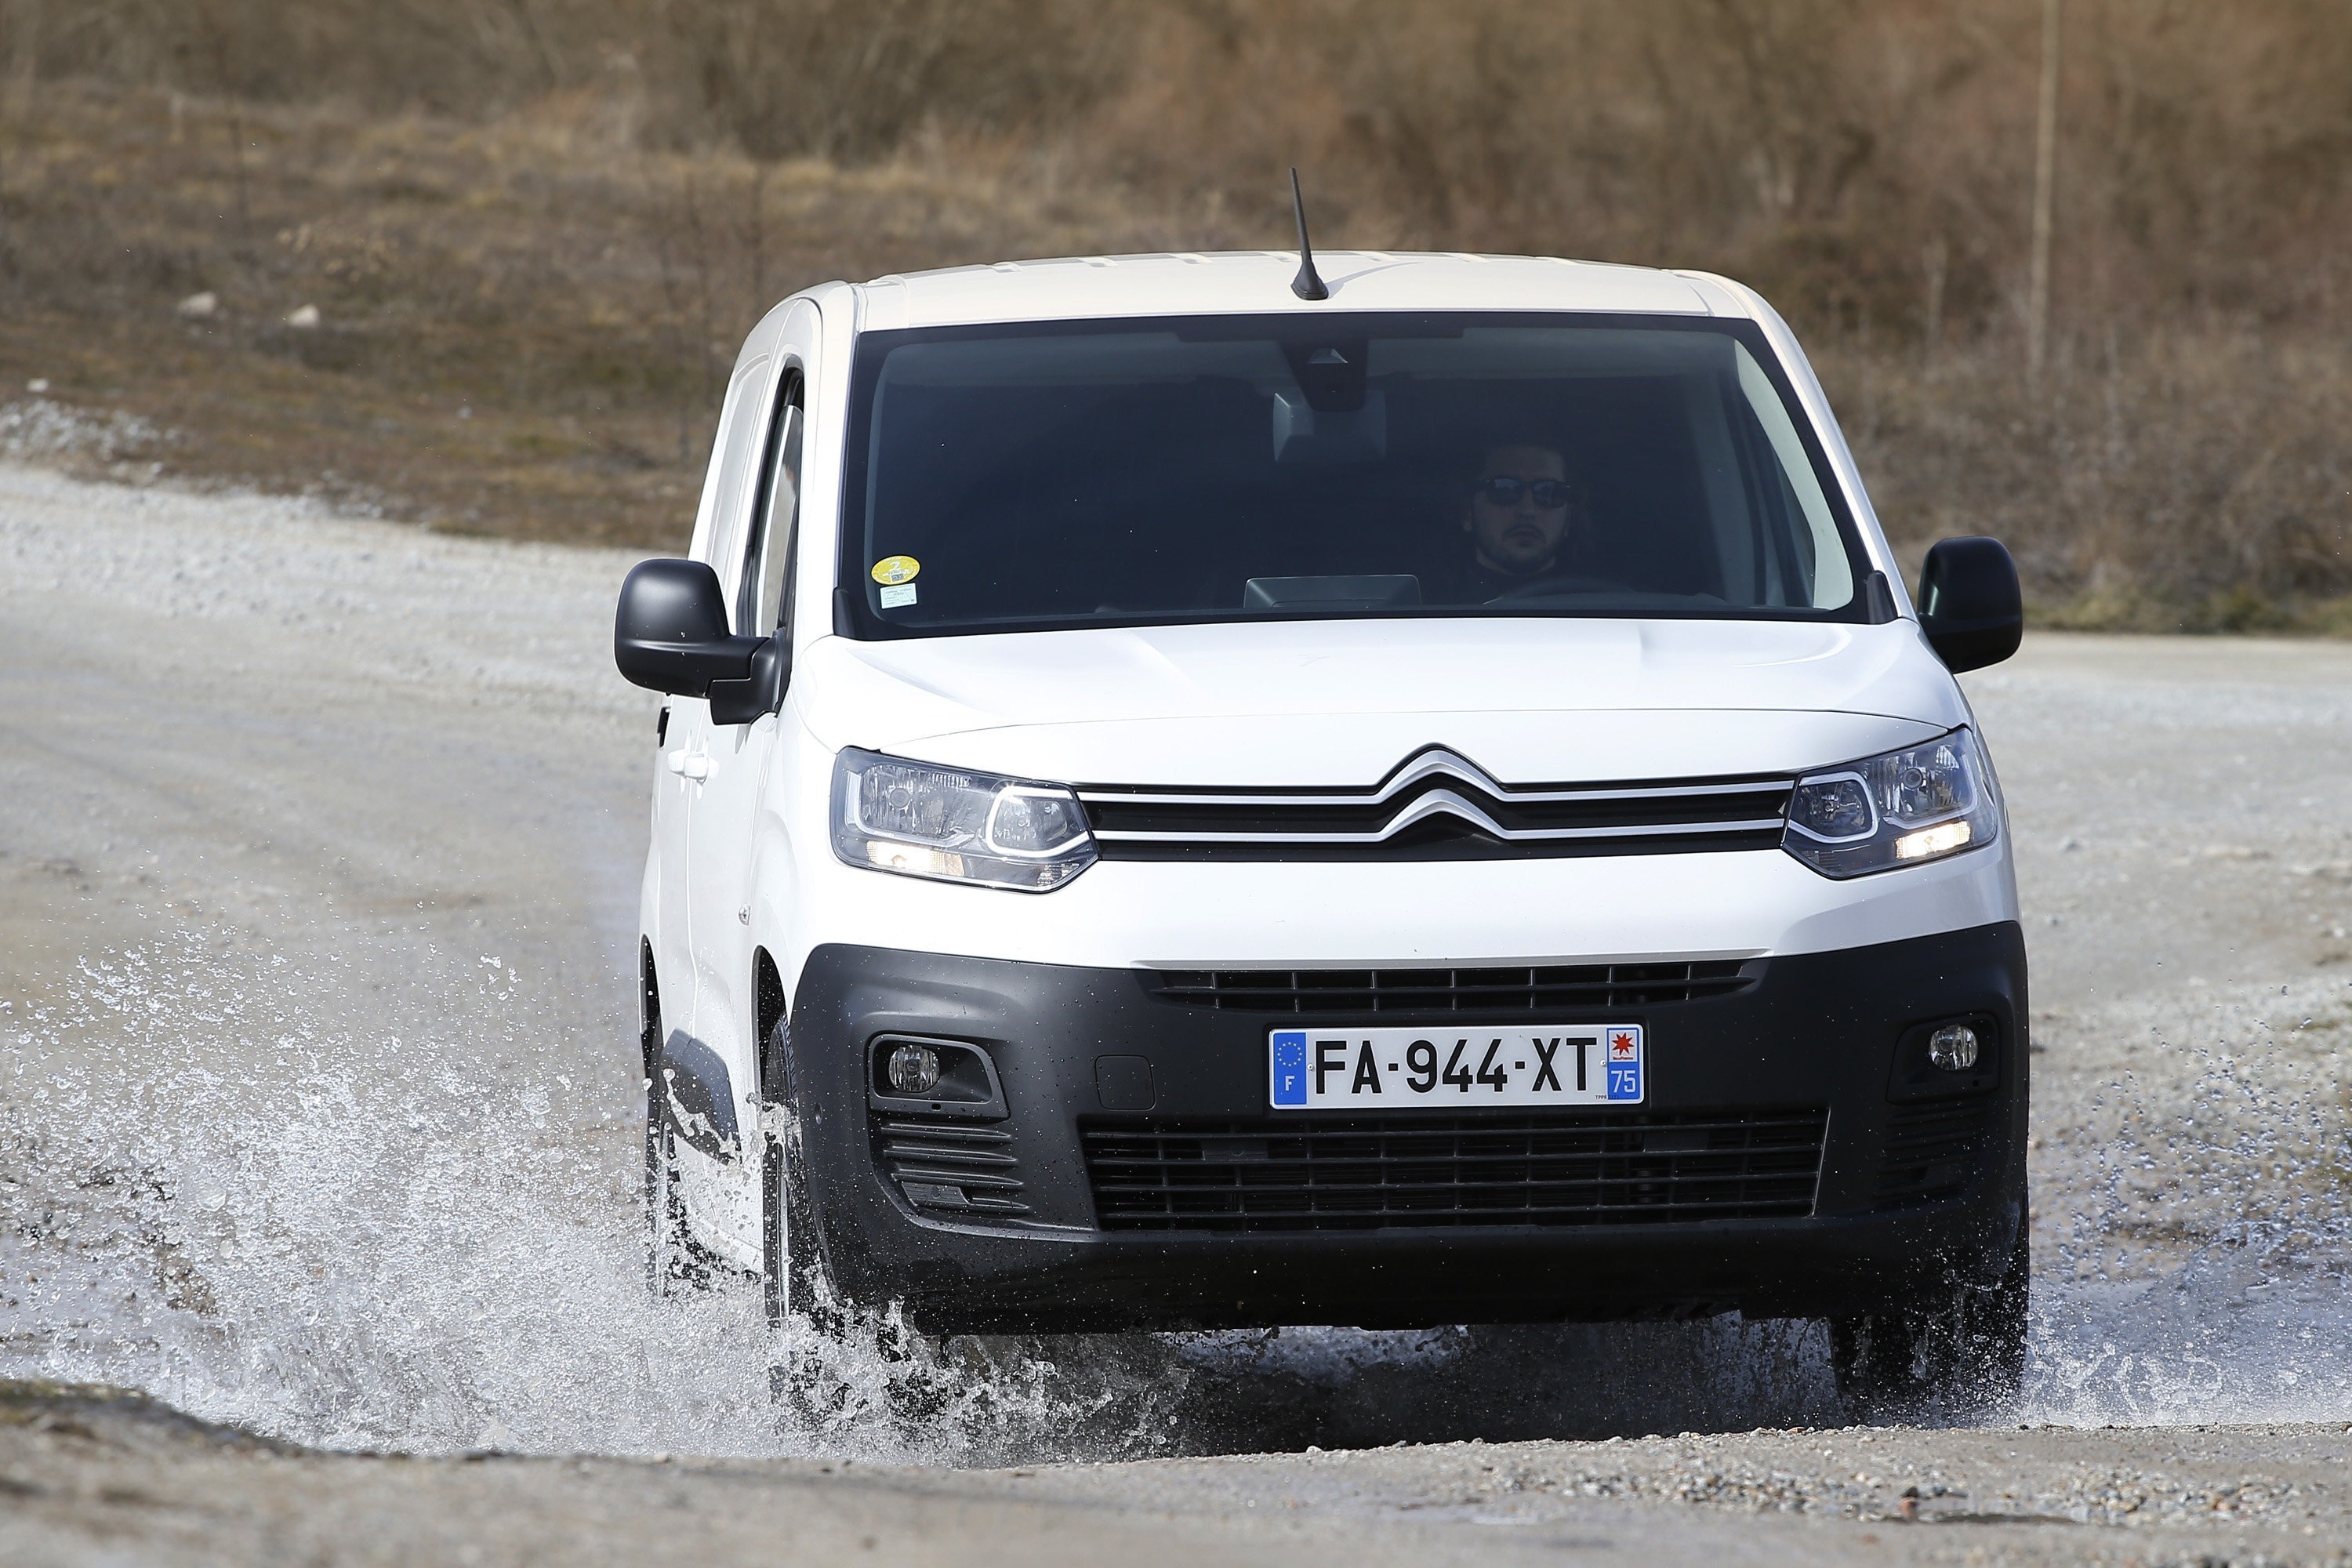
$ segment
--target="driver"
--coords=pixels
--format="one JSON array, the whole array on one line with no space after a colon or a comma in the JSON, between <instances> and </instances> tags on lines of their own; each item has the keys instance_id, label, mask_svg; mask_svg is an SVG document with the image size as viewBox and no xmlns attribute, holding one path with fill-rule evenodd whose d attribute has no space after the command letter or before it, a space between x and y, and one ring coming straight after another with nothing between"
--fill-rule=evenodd
<instances>
[{"instance_id":1,"label":"driver","mask_svg":"<svg viewBox=\"0 0 2352 1568\"><path fill-rule=\"evenodd\" d=\"M1548 440L1515 438L1489 443L1481 449L1459 523L1471 547L1472 559L1463 575L1461 598L1467 603L1483 603L1558 574L1563 539L1580 512L1561 449Z\"/></svg>"}]
</instances>

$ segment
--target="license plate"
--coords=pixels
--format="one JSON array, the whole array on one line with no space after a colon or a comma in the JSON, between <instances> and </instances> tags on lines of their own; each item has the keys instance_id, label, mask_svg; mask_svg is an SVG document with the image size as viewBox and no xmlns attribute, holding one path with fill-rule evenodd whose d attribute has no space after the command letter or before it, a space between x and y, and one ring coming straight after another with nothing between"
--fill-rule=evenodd
<instances>
[{"instance_id":1,"label":"license plate","mask_svg":"<svg viewBox=\"0 0 2352 1568\"><path fill-rule=\"evenodd\" d=\"M1621 1025L1548 1025L1531 1028L1479 1031L1388 1028L1270 1031L1269 1040L1270 1103L1276 1110L1444 1109L1641 1103L1646 1099L1643 1026Z\"/></svg>"}]
</instances>

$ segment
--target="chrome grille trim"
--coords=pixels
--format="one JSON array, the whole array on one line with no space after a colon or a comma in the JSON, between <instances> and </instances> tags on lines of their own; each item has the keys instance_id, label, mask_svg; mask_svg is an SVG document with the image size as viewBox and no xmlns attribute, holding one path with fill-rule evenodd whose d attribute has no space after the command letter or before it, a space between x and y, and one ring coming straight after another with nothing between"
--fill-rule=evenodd
<instances>
[{"instance_id":1,"label":"chrome grille trim","mask_svg":"<svg viewBox=\"0 0 2352 1568\"><path fill-rule=\"evenodd\" d=\"M1535 842L1698 834L1747 833L1780 830L1785 820L1780 816L1735 821L1538 829L1507 829L1468 803L1456 798L1419 810L1431 797L1400 814L1380 831L1371 833L1203 832L1096 829L1093 837L1104 842L1167 843L1278 843L1357 845L1378 845L1433 816L1452 816L1507 842Z\"/></svg>"},{"instance_id":2,"label":"chrome grille trim","mask_svg":"<svg viewBox=\"0 0 2352 1568\"><path fill-rule=\"evenodd\" d=\"M1108 804L1203 805L1360 806L1381 804L1401 793L1402 785L1381 786L1375 791L1354 793L1254 789L1181 791L1162 788L1130 790L1100 784L1078 788L1081 800ZM1516 788L1476 778L1459 781L1517 803L1538 804L1679 797L1696 795L1766 794L1791 789L1793 778L1612 788L1600 786Z\"/></svg>"},{"instance_id":3,"label":"chrome grille trim","mask_svg":"<svg viewBox=\"0 0 2352 1568\"><path fill-rule=\"evenodd\" d=\"M1758 840L1781 832L1793 777L1752 777L1633 784L1620 786L1502 784L1454 752L1434 748L1408 760L1381 784L1360 790L1256 788L1186 790L1166 787L1079 786L1096 840L1113 855L1121 846L1379 848L1418 828L1433 826L1508 846L1564 845L1633 838L1696 848L1719 839Z\"/></svg>"}]
</instances>

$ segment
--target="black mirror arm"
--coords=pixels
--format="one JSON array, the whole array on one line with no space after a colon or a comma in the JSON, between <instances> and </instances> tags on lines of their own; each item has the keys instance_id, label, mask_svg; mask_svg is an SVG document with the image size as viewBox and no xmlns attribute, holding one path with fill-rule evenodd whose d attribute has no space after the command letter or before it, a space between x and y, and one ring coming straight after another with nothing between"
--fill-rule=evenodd
<instances>
[{"instance_id":1,"label":"black mirror arm","mask_svg":"<svg viewBox=\"0 0 2352 1568\"><path fill-rule=\"evenodd\" d=\"M1864 590L1864 602L1869 625L1885 625L1899 618L1893 590L1886 574L1880 571L1872 571L1865 581Z\"/></svg>"},{"instance_id":2,"label":"black mirror arm","mask_svg":"<svg viewBox=\"0 0 2352 1568\"><path fill-rule=\"evenodd\" d=\"M749 723L780 710L789 681L792 652L787 633L760 639L750 654L744 677L739 679L713 679L709 689L711 722L717 726ZM752 639L738 638L739 643Z\"/></svg>"}]
</instances>

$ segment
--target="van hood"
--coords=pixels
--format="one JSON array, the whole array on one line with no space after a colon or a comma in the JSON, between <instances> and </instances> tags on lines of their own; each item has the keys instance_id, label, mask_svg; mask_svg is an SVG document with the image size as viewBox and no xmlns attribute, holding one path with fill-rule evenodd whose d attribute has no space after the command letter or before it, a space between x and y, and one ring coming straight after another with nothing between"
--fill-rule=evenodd
<instances>
[{"instance_id":1,"label":"van hood","mask_svg":"<svg viewBox=\"0 0 2352 1568\"><path fill-rule=\"evenodd\" d=\"M1070 630L865 642L826 636L803 649L792 685L803 721L827 750L852 746L950 765L1076 784L1339 785L1376 784L1412 752L1436 744L1475 760L1501 783L1677 778L1801 771L1913 743L1969 721L1959 689L1908 619L1875 626L1733 621L1499 618L1454 620L1304 621Z\"/></svg>"}]
</instances>

